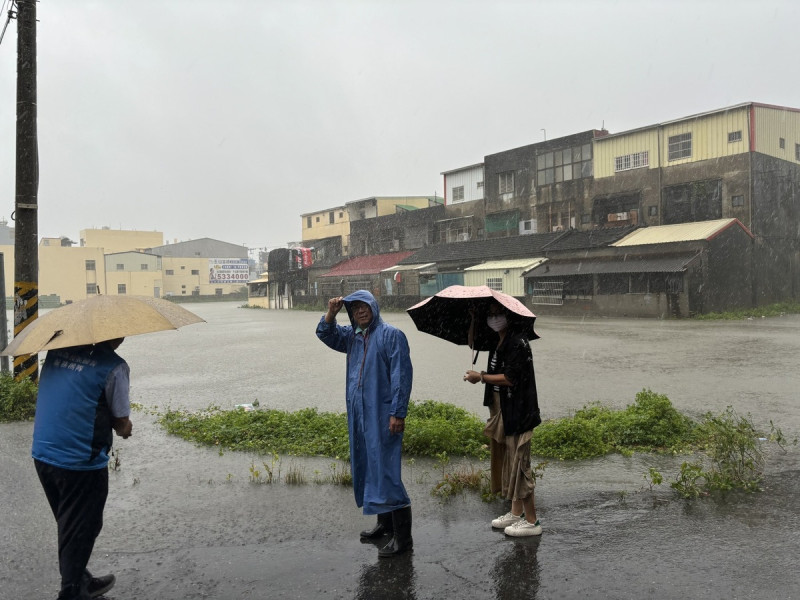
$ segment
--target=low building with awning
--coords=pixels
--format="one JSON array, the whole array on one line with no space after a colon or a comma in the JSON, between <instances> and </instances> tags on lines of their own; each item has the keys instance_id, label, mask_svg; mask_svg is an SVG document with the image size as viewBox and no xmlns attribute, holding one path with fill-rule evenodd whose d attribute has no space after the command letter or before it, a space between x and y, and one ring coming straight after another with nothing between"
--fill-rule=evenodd
<instances>
[{"instance_id":1,"label":"low building with awning","mask_svg":"<svg viewBox=\"0 0 800 600\"><path fill-rule=\"evenodd\" d=\"M359 256L342 261L310 283L309 290L312 295L321 296L327 298L346 295L360 289L368 290L376 297L382 296L382 271L396 265L401 261L411 255L414 251L404 251L367 256Z\"/></svg>"},{"instance_id":2,"label":"low building with awning","mask_svg":"<svg viewBox=\"0 0 800 600\"><path fill-rule=\"evenodd\" d=\"M383 293L388 296L395 295L399 296L408 295L412 296L431 295L437 292L428 293L432 280L435 287L437 268L436 263L431 262L420 264L397 265L381 270L383 285Z\"/></svg>"},{"instance_id":3,"label":"low building with awning","mask_svg":"<svg viewBox=\"0 0 800 600\"><path fill-rule=\"evenodd\" d=\"M533 269L546 261L546 257L523 258L489 261L464 269L464 284L468 286L486 286L492 289L520 298L524 297L525 293L524 281L521 276L525 272Z\"/></svg>"},{"instance_id":4,"label":"low building with awning","mask_svg":"<svg viewBox=\"0 0 800 600\"><path fill-rule=\"evenodd\" d=\"M752 306L752 259L753 235L738 219L720 219L711 221L639 228L604 247L598 247L578 253L549 253L549 260L526 271L522 276L526 281L526 296L534 311L567 314L594 314L610 316L639 316L656 317L685 316Z\"/></svg>"}]
</instances>

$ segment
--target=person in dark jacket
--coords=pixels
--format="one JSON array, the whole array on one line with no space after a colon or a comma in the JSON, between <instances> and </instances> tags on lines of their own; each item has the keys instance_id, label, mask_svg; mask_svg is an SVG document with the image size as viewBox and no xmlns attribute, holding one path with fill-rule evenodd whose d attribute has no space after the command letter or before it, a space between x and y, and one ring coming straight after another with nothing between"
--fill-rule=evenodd
<instances>
[{"instance_id":1,"label":"person in dark jacket","mask_svg":"<svg viewBox=\"0 0 800 600\"><path fill-rule=\"evenodd\" d=\"M463 377L466 382L484 384L484 405L489 406L499 406L499 411L494 411L484 432L497 442L506 444L502 470L502 492L511 502L511 511L493 520L492 527L504 529L506 535L517 537L541 535L542 529L536 514L534 499L535 482L532 474L530 458L530 443L533 429L541 423L532 354L529 341L525 334L514 328L514 315L498 302L493 300L488 310L487 326L497 334L497 347L489 352L487 371L468 370Z\"/></svg>"},{"instance_id":2,"label":"person in dark jacket","mask_svg":"<svg viewBox=\"0 0 800 600\"><path fill-rule=\"evenodd\" d=\"M37 473L56 521L58 530L58 550L61 585L59 600L87 600L101 595L113 587L116 579L113 575L93 577L87 567L97 537L102 529L104 509L108 492L108 462L112 441L112 429L125 439L131 435L128 364L114 351L124 341L120 338L92 345L66 348L48 351L39 382L33 436L32 455Z\"/></svg>"},{"instance_id":3,"label":"person in dark jacket","mask_svg":"<svg viewBox=\"0 0 800 600\"><path fill-rule=\"evenodd\" d=\"M346 401L350 447L350 458L355 500L365 515L377 515L377 524L373 529L361 532L361 537L368 540L377 540L386 535L392 536L388 543L379 550L379 557L389 557L401 554L413 548L410 501L401 479L401 456L403 435L411 390L413 372L406 334L382 320L377 302L371 292L360 290L346 297L330 298L327 311L317 325L316 336L329 347L347 355ZM335 318L343 306L347 309L350 325L338 325Z\"/></svg>"}]
</instances>

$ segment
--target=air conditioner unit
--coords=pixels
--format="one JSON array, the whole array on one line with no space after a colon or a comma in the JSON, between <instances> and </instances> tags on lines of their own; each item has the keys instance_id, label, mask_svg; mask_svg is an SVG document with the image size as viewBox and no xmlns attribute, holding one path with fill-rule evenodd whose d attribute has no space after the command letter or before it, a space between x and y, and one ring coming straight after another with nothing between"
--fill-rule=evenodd
<instances>
[{"instance_id":1,"label":"air conditioner unit","mask_svg":"<svg viewBox=\"0 0 800 600\"><path fill-rule=\"evenodd\" d=\"M629 213L627 212L619 212L621 213L617 213L617 220L620 221L628 220L629 218Z\"/></svg>"},{"instance_id":2,"label":"air conditioner unit","mask_svg":"<svg viewBox=\"0 0 800 600\"><path fill-rule=\"evenodd\" d=\"M556 225L558 226L554 226L552 230L554 232L560 232L564 231L564 227L560 225Z\"/></svg>"},{"instance_id":3,"label":"air conditioner unit","mask_svg":"<svg viewBox=\"0 0 800 600\"><path fill-rule=\"evenodd\" d=\"M457 235L457 241L468 241L469 239L469 234L467 233L461 233Z\"/></svg>"}]
</instances>

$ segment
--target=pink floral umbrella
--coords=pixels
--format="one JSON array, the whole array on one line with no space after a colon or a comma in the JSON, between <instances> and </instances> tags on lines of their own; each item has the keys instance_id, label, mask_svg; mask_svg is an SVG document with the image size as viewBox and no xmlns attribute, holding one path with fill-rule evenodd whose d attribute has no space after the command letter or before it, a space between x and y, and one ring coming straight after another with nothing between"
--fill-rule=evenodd
<instances>
[{"instance_id":1,"label":"pink floral umbrella","mask_svg":"<svg viewBox=\"0 0 800 600\"><path fill-rule=\"evenodd\" d=\"M529 340L539 339L533 328L536 316L513 296L493 290L486 286L470 286L452 285L406 310L419 330L459 345L467 345L469 329L473 310L476 316L476 330L474 334L473 350L487 350L493 348L497 341L497 336L484 324L488 308L492 301L497 301L510 312L510 327L525 334Z\"/></svg>"}]
</instances>

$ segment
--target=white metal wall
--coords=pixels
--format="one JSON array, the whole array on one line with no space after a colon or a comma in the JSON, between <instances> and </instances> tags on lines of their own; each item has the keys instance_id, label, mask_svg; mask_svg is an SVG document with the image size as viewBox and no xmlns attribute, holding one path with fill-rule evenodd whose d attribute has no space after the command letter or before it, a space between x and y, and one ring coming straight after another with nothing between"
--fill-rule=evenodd
<instances>
[{"instance_id":1,"label":"white metal wall","mask_svg":"<svg viewBox=\"0 0 800 600\"><path fill-rule=\"evenodd\" d=\"M483 175L483 167L479 166L452 173L444 174L444 184L447 204L453 204L475 200L481 200L484 198ZM464 196L463 200L453 201L453 188L464 186Z\"/></svg>"}]
</instances>

